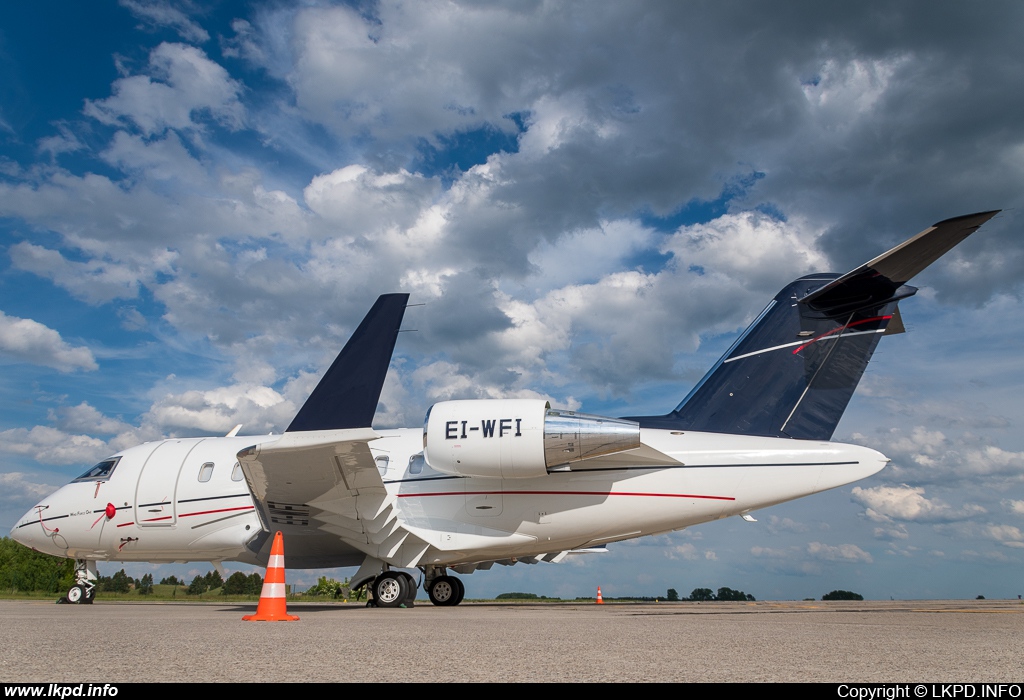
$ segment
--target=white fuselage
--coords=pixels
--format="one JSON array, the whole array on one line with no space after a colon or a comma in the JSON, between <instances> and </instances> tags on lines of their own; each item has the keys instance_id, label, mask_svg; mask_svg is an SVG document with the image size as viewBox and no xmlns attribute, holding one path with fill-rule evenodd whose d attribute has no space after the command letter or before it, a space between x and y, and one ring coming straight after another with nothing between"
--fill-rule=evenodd
<instances>
[{"instance_id":1,"label":"white fuselage","mask_svg":"<svg viewBox=\"0 0 1024 700\"><path fill-rule=\"evenodd\" d=\"M418 564L445 566L565 551L674 530L754 510L853 482L878 472L889 460L870 448L828 442L642 429L641 449L574 464L572 471L554 471L538 478L508 479L452 476L432 470L422 459L423 441L420 429L378 430L379 438L368 444L381 469L381 476L403 526L431 545ZM127 561L239 561L256 564L263 558L245 545L264 531L252 495L236 463L239 450L276 441L279 436L166 439L125 450L108 479L74 481L33 507L11 531L12 538L39 551L77 559ZM360 552L338 541L332 565L359 564ZM328 532L320 532L317 542L332 541Z\"/></svg>"}]
</instances>

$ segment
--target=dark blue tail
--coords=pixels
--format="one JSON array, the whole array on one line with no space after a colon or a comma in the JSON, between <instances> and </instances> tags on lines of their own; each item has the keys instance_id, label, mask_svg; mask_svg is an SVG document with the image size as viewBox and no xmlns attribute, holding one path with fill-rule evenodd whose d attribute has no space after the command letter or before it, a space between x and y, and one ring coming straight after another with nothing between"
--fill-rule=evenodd
<instances>
[{"instance_id":1,"label":"dark blue tail","mask_svg":"<svg viewBox=\"0 0 1024 700\"><path fill-rule=\"evenodd\" d=\"M386 294L379 297L288 427L288 432L330 430L370 427L376 410L408 300L409 294Z\"/></svg>"},{"instance_id":2,"label":"dark blue tail","mask_svg":"<svg viewBox=\"0 0 1024 700\"><path fill-rule=\"evenodd\" d=\"M830 440L882 335L903 332L897 302L916 293L916 288L904 284L999 212L992 211L945 220L845 275L821 274L802 277L785 287L674 411L664 416L630 417L643 427L824 440Z\"/></svg>"}]
</instances>

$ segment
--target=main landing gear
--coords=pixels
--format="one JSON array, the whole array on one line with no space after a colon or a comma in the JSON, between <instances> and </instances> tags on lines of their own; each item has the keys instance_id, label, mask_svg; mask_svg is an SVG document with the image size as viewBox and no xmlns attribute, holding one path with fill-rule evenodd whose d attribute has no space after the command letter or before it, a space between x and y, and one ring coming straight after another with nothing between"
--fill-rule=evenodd
<instances>
[{"instance_id":1,"label":"main landing gear","mask_svg":"<svg viewBox=\"0 0 1024 700\"><path fill-rule=\"evenodd\" d=\"M373 596L373 602L376 607L396 608L401 607L413 607L417 591L417 583L410 574L402 571L385 571L375 578L370 585Z\"/></svg>"},{"instance_id":2,"label":"main landing gear","mask_svg":"<svg viewBox=\"0 0 1024 700\"><path fill-rule=\"evenodd\" d=\"M64 597L58 599L57 603L78 604L93 604L96 591L96 581L98 577L98 572L95 561L76 560L75 569L75 583L68 590Z\"/></svg>"},{"instance_id":3,"label":"main landing gear","mask_svg":"<svg viewBox=\"0 0 1024 700\"><path fill-rule=\"evenodd\" d=\"M447 575L440 575L430 581L427 590L429 598L434 605L443 606L455 606L462 602L465 594L465 587L459 578Z\"/></svg>"},{"instance_id":4,"label":"main landing gear","mask_svg":"<svg viewBox=\"0 0 1024 700\"><path fill-rule=\"evenodd\" d=\"M418 587L417 581L409 574L403 571L388 570L381 573L368 584L372 597L368 602L367 606L387 608L413 607ZM446 574L444 568L423 568L424 587L432 604L440 606L455 606L462 602L465 594L465 587L460 579Z\"/></svg>"}]
</instances>

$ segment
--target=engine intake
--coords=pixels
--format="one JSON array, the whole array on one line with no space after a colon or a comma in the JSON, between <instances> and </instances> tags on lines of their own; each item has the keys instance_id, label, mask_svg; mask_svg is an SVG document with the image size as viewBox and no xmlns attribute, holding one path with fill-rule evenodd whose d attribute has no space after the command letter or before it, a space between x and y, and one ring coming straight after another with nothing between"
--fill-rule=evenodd
<instances>
[{"instance_id":1,"label":"engine intake","mask_svg":"<svg viewBox=\"0 0 1024 700\"><path fill-rule=\"evenodd\" d=\"M434 470L453 475L510 479L543 476L553 469L585 460L638 448L640 444L640 425L632 421L552 409L547 401L539 400L465 400L440 402L428 409L424 427L424 459Z\"/></svg>"}]
</instances>

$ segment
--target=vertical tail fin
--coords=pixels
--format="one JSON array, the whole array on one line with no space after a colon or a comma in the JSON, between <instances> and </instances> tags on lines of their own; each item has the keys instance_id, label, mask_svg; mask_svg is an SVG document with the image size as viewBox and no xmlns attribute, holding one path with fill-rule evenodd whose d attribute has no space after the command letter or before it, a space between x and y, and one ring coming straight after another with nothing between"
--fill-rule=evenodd
<instances>
[{"instance_id":1,"label":"vertical tail fin","mask_svg":"<svg viewBox=\"0 0 1024 700\"><path fill-rule=\"evenodd\" d=\"M288 432L370 427L379 399L408 300L409 294L386 294L379 297L288 427Z\"/></svg>"},{"instance_id":2,"label":"vertical tail fin","mask_svg":"<svg viewBox=\"0 0 1024 700\"><path fill-rule=\"evenodd\" d=\"M903 332L897 304L918 291L905 283L999 212L991 211L943 221L845 275L824 274L805 276L785 287L673 412L663 416L633 417L642 427L826 440L831 438L882 335Z\"/></svg>"}]
</instances>

